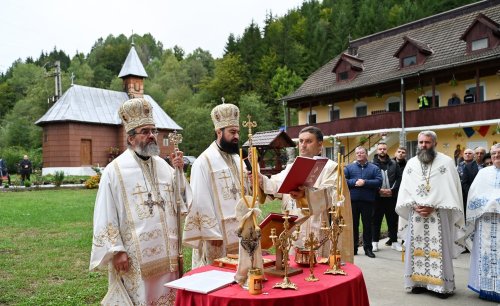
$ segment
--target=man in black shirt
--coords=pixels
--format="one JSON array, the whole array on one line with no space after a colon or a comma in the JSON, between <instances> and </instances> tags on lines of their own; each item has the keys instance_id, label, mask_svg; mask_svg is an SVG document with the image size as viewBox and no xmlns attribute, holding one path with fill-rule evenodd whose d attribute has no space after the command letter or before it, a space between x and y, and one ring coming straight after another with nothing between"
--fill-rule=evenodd
<instances>
[{"instance_id":1,"label":"man in black shirt","mask_svg":"<svg viewBox=\"0 0 500 306\"><path fill-rule=\"evenodd\" d=\"M374 207L374 214L372 224L372 239L373 251L378 251L378 242L380 238L380 231L383 218L385 216L387 222L389 235L389 239L386 243L387 246L391 246L393 242L397 242L398 215L395 211L397 196L401 179L401 172L397 163L388 156L387 151L387 144L380 142L377 146L377 154L374 156L373 163L380 168L383 180L381 188L379 189L377 198Z\"/></svg>"},{"instance_id":2,"label":"man in black shirt","mask_svg":"<svg viewBox=\"0 0 500 306\"><path fill-rule=\"evenodd\" d=\"M470 89L467 89L465 93L466 93L464 97L464 103L471 103L475 102L475 96L471 93Z\"/></svg>"}]
</instances>

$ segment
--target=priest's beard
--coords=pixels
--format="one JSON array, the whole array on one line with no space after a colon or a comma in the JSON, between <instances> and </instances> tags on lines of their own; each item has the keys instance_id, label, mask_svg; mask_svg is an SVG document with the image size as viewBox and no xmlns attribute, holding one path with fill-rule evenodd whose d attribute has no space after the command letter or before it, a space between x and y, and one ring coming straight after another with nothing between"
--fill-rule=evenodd
<instances>
[{"instance_id":1,"label":"priest's beard","mask_svg":"<svg viewBox=\"0 0 500 306\"><path fill-rule=\"evenodd\" d=\"M138 154L145 157L158 156L160 153L160 149L156 142L153 141L148 143L142 142L141 142L135 147L134 151Z\"/></svg>"},{"instance_id":2,"label":"priest's beard","mask_svg":"<svg viewBox=\"0 0 500 306\"><path fill-rule=\"evenodd\" d=\"M226 141L224 137L221 137L220 142L220 147L222 150L223 151L230 154L238 154L239 152L239 150L238 143L230 142Z\"/></svg>"},{"instance_id":3,"label":"priest's beard","mask_svg":"<svg viewBox=\"0 0 500 306\"><path fill-rule=\"evenodd\" d=\"M417 157L421 163L428 164L432 162L436 156L437 154L434 147L433 147L429 149L425 149L417 148Z\"/></svg>"}]
</instances>

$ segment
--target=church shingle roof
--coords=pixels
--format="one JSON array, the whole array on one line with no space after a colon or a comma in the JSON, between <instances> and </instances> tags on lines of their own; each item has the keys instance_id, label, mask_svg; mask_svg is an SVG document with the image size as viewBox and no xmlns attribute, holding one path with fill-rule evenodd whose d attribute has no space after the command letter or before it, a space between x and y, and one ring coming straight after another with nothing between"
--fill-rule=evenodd
<instances>
[{"instance_id":1,"label":"church shingle roof","mask_svg":"<svg viewBox=\"0 0 500 306\"><path fill-rule=\"evenodd\" d=\"M118 114L118 110L122 103L129 99L127 93L116 91L90 87L77 85L73 85L62 96L40 119L36 121L36 125L43 125L54 122L68 122L68 121L100 124L117 125L121 125L121 120ZM153 105L153 117L157 127L162 129L183 130L148 94L143 97Z\"/></svg>"}]
</instances>

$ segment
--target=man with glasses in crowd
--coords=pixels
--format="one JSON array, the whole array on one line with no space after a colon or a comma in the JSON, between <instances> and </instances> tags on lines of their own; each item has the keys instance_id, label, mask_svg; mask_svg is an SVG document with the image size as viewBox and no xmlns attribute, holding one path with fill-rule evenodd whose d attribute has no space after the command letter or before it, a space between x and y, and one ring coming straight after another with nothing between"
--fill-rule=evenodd
<instances>
[{"instance_id":1,"label":"man with glasses in crowd","mask_svg":"<svg viewBox=\"0 0 500 306\"><path fill-rule=\"evenodd\" d=\"M142 98L134 98L123 103L119 110L119 115L123 122L128 149L111 162L103 171L95 203L93 239L90 263L90 270L103 269L109 272L108 292L102 302L103 305L173 305L175 301L175 291L163 285L179 277L178 252L178 234L176 215L177 210L187 211L187 207L178 207L173 190L178 187L187 198L186 203L190 201L189 187L184 177L178 180L174 178L175 171L163 158L159 157L160 151L157 141L158 132L153 119L151 103ZM171 158L173 166L182 169L183 163L183 153L178 150L177 154L172 153ZM177 187L176 180L181 183Z\"/></svg>"}]
</instances>

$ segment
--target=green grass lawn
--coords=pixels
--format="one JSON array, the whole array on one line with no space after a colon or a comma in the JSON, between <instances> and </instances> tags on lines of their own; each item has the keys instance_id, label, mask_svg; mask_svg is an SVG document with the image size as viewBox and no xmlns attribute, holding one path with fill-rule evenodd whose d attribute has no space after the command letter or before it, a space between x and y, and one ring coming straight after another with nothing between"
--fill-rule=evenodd
<instances>
[{"instance_id":1,"label":"green grass lawn","mask_svg":"<svg viewBox=\"0 0 500 306\"><path fill-rule=\"evenodd\" d=\"M98 304L106 292L107 276L103 273L89 273L88 269L91 246L93 209L96 190L51 190L24 192L0 192L0 305L81 305Z\"/></svg>"},{"instance_id":2,"label":"green grass lawn","mask_svg":"<svg viewBox=\"0 0 500 306\"><path fill-rule=\"evenodd\" d=\"M0 305L98 305L107 290L107 272L88 272L92 238L92 220L96 190L78 190L52 190L17 192L0 192ZM264 217L270 212L280 212L280 201L275 201L261 206ZM185 270L189 270L191 263L191 249L184 249ZM383 230L387 229L383 223Z\"/></svg>"}]
</instances>

